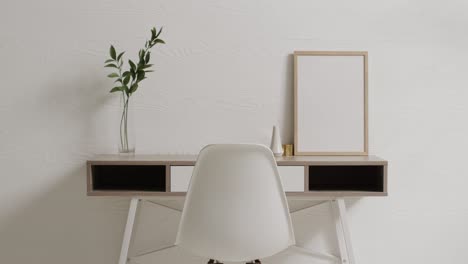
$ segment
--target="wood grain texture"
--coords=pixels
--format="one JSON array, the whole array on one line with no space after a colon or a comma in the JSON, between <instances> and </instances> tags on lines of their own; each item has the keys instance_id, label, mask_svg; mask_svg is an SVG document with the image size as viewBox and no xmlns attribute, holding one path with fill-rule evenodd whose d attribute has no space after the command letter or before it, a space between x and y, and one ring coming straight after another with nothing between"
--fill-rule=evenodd
<instances>
[{"instance_id":1,"label":"wood grain texture","mask_svg":"<svg viewBox=\"0 0 468 264\"><path fill-rule=\"evenodd\" d=\"M166 188L166 192L171 192L171 167L170 165L166 165L165 168L165 172L166 172L165 176Z\"/></svg>"},{"instance_id":2,"label":"wood grain texture","mask_svg":"<svg viewBox=\"0 0 468 264\"><path fill-rule=\"evenodd\" d=\"M167 164L172 165L188 165L186 166L194 165L197 159L197 155L166 155L140 154L129 156L114 154L106 154L102 155L96 155L87 161L88 163L94 165L110 165L114 164L119 165L163 165ZM368 156L309 156L275 157L278 165L303 165L307 164L316 165L324 164L337 165L384 165L388 163L387 161L377 156L370 155Z\"/></svg>"}]
</instances>

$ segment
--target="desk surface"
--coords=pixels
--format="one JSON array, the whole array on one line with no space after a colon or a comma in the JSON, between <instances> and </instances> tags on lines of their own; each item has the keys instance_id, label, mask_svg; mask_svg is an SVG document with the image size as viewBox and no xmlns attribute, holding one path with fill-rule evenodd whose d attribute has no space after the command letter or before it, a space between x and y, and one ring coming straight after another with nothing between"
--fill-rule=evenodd
<instances>
[{"instance_id":1,"label":"desk surface","mask_svg":"<svg viewBox=\"0 0 468 264\"><path fill-rule=\"evenodd\" d=\"M103 154L101 155L97 155L88 161L88 163L95 164L142 164L157 164L180 165L194 165L198 155L157 155L145 154L129 155L107 154ZM387 161L376 156L302 156L280 157L274 157L279 165L327 165L387 165Z\"/></svg>"}]
</instances>

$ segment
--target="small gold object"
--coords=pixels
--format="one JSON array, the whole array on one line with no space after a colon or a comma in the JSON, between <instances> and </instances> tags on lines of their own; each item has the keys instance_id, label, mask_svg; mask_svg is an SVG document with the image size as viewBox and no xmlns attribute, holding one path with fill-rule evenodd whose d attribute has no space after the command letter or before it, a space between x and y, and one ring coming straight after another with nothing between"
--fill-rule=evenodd
<instances>
[{"instance_id":1,"label":"small gold object","mask_svg":"<svg viewBox=\"0 0 468 264\"><path fill-rule=\"evenodd\" d=\"M284 144L283 147L283 156L287 156L288 157L293 156L293 144Z\"/></svg>"}]
</instances>

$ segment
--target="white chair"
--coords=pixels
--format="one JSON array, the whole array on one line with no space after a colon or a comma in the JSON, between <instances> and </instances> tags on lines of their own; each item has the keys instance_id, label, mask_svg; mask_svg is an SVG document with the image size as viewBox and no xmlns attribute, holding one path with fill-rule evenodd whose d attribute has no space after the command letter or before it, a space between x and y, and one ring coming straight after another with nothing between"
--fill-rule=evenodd
<instances>
[{"instance_id":1,"label":"white chair","mask_svg":"<svg viewBox=\"0 0 468 264\"><path fill-rule=\"evenodd\" d=\"M261 263L259 259L271 256L284 250L295 243L293 230L286 198L278 172L276 162L270 149L262 145L242 144L222 144L220 145L210 145L201 150L193 172L175 244L196 255L210 259L208 263L235 262Z\"/></svg>"}]
</instances>

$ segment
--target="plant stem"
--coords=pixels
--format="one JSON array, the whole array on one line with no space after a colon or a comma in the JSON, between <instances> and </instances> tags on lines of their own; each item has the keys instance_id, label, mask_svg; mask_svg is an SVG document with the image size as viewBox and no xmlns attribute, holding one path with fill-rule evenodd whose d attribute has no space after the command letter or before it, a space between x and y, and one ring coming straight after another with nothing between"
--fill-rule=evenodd
<instances>
[{"instance_id":1,"label":"plant stem","mask_svg":"<svg viewBox=\"0 0 468 264\"><path fill-rule=\"evenodd\" d=\"M123 99L124 103L125 101L123 108L122 116L120 124L120 132L121 138L122 152L128 152L128 145L127 120L128 106L129 98L128 96L126 100L124 96ZM123 132L123 136L122 134Z\"/></svg>"},{"instance_id":2,"label":"plant stem","mask_svg":"<svg viewBox=\"0 0 468 264\"><path fill-rule=\"evenodd\" d=\"M124 119L124 115L126 111L125 108L126 110L125 104L126 106L126 100L125 91L122 90L122 103L124 104L122 116L120 124L120 139L121 147L123 152L127 152L128 148L128 143L126 148L125 146L124 140L126 137L127 136L123 137L122 133L123 127L122 129ZM120 81L121 85L123 85L122 66L120 62L116 60L116 62L115 60L118 69Z\"/></svg>"},{"instance_id":3,"label":"plant stem","mask_svg":"<svg viewBox=\"0 0 468 264\"><path fill-rule=\"evenodd\" d=\"M127 97L126 108L125 125L125 132L127 144L127 150L131 150L129 149L128 132L128 119L129 103L129 98L131 97Z\"/></svg>"},{"instance_id":4,"label":"plant stem","mask_svg":"<svg viewBox=\"0 0 468 264\"><path fill-rule=\"evenodd\" d=\"M124 111L123 111L121 120L120 125L120 138L121 148L123 152L124 146L122 131L123 119L123 115ZM125 94L126 93L122 92L121 104L124 104L125 100ZM125 109L124 107L123 109Z\"/></svg>"}]
</instances>

